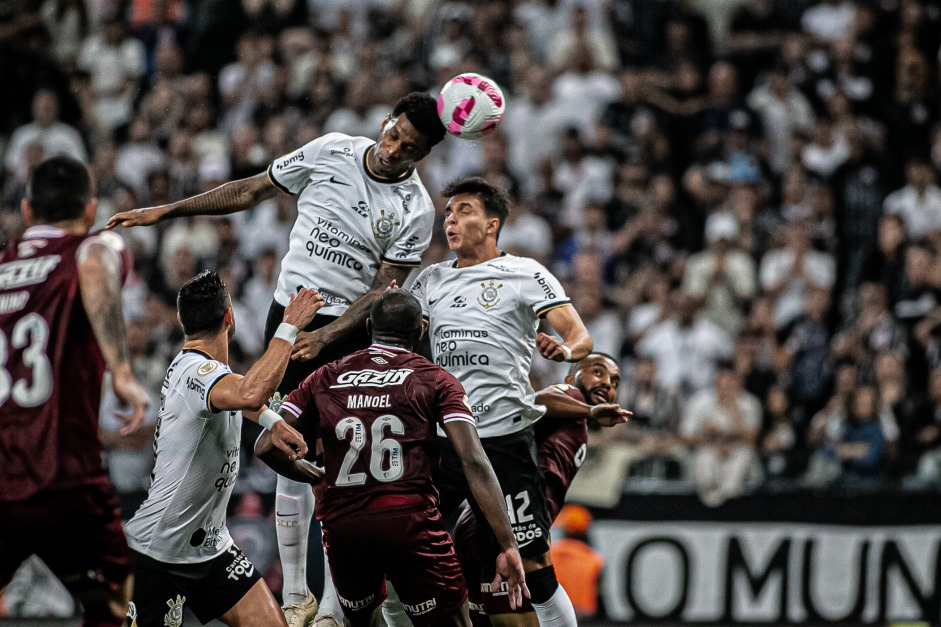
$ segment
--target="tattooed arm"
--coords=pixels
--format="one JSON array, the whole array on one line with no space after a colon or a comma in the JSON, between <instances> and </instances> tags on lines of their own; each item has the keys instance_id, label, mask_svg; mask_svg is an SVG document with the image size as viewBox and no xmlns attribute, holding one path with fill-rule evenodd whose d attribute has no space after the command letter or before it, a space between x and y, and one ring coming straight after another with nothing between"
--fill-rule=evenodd
<instances>
[{"instance_id":1,"label":"tattooed arm","mask_svg":"<svg viewBox=\"0 0 941 627\"><path fill-rule=\"evenodd\" d=\"M120 226L129 227L151 225L161 221L178 217L201 215L223 215L248 210L261 202L274 196L278 190L270 181L266 172L257 175L224 184L209 191L171 204L118 213L109 220L107 228L111 229Z\"/></svg>"},{"instance_id":2,"label":"tattooed arm","mask_svg":"<svg viewBox=\"0 0 941 627\"><path fill-rule=\"evenodd\" d=\"M124 424L120 433L127 435L136 429L143 419L149 402L147 394L136 380L132 371L122 312L120 262L117 252L98 238L89 238L79 248L77 253L80 290L84 308L108 368L112 372L113 389L119 400L131 408L130 414L117 414Z\"/></svg>"},{"instance_id":3,"label":"tattooed arm","mask_svg":"<svg viewBox=\"0 0 941 627\"><path fill-rule=\"evenodd\" d=\"M394 280L399 286L407 279L413 267L395 265L383 262L380 266L369 290L354 301L338 319L326 326L311 332L303 332L298 335L293 348L292 360L307 361L314 358L326 347L345 338L354 330L364 326L372 305Z\"/></svg>"}]
</instances>

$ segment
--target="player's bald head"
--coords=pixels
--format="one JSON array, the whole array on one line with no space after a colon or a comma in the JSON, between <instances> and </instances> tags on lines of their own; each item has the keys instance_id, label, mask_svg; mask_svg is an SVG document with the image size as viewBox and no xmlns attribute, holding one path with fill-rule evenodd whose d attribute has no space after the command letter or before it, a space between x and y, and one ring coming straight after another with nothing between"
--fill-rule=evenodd
<instances>
[{"instance_id":1,"label":"player's bald head","mask_svg":"<svg viewBox=\"0 0 941 627\"><path fill-rule=\"evenodd\" d=\"M384 292L371 308L369 317L370 329L374 339L398 340L411 344L416 342L421 333L422 313L421 306L417 299L409 292L403 289L395 289Z\"/></svg>"}]
</instances>

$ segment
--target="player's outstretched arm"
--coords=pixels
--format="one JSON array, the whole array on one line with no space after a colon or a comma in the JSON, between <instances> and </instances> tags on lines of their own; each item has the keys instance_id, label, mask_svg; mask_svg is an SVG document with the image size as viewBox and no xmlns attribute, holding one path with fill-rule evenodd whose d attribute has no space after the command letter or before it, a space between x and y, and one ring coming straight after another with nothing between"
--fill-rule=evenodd
<instances>
[{"instance_id":1,"label":"player's outstretched arm","mask_svg":"<svg viewBox=\"0 0 941 627\"><path fill-rule=\"evenodd\" d=\"M270 431L265 430L257 439L254 448L255 455L264 463L277 473L292 480L317 486L323 482L325 475L324 469L304 459L302 454L298 451L292 455L288 453L282 448L277 446L274 440L274 430ZM280 417L284 419L277 424L284 424L289 428L296 432L300 425L299 419L283 409Z\"/></svg>"},{"instance_id":2,"label":"player's outstretched arm","mask_svg":"<svg viewBox=\"0 0 941 627\"><path fill-rule=\"evenodd\" d=\"M294 338L299 330L307 326L324 303L322 297L314 290L302 289L291 301L285 310L282 324L287 326L281 327L270 342L266 351L244 376L230 374L217 383L210 392L209 405L217 411L230 410L259 410L274 392L282 379L291 354Z\"/></svg>"},{"instance_id":3,"label":"player's outstretched arm","mask_svg":"<svg viewBox=\"0 0 941 627\"><path fill-rule=\"evenodd\" d=\"M119 400L132 408L129 414L116 414L124 424L121 429L121 434L126 435L136 430L144 418L149 402L147 394L137 381L132 371L122 312L120 259L117 252L98 238L90 238L81 245L77 253L79 282L83 305L108 369L112 374L112 383L114 391Z\"/></svg>"},{"instance_id":4,"label":"player's outstretched arm","mask_svg":"<svg viewBox=\"0 0 941 627\"><path fill-rule=\"evenodd\" d=\"M398 266L383 262L380 266L369 290L354 301L335 321L315 331L300 333L296 341L291 359L297 361L307 361L315 358L324 348L342 340L355 330L364 327L369 311L373 304L390 286L394 282L399 286L407 279L412 267Z\"/></svg>"},{"instance_id":5,"label":"player's outstretched arm","mask_svg":"<svg viewBox=\"0 0 941 627\"><path fill-rule=\"evenodd\" d=\"M555 330L562 336L562 340L554 336L541 333L537 336L537 348L543 357L550 360L576 362L587 356L593 348L593 342L587 329L574 307L570 305L566 305L549 310L546 317Z\"/></svg>"},{"instance_id":6,"label":"player's outstretched arm","mask_svg":"<svg viewBox=\"0 0 941 627\"><path fill-rule=\"evenodd\" d=\"M570 396L555 386L551 386L536 393L536 403L547 407L545 417L566 420L577 420L584 419L593 420L603 427L611 427L621 424L625 424L633 414L616 403L607 403L595 405L591 405Z\"/></svg>"},{"instance_id":7,"label":"player's outstretched arm","mask_svg":"<svg viewBox=\"0 0 941 627\"><path fill-rule=\"evenodd\" d=\"M227 183L201 194L167 205L133 210L116 214L109 219L107 228L112 229L119 226L128 227L151 225L161 221L184 216L207 215L223 215L248 210L265 200L275 196L278 191L268 178L266 172L254 176Z\"/></svg>"},{"instance_id":8,"label":"player's outstretched arm","mask_svg":"<svg viewBox=\"0 0 941 627\"><path fill-rule=\"evenodd\" d=\"M502 579L507 581L511 608L515 609L521 605L523 594L529 599L529 592L525 582L525 574L517 544L506 510L506 506L500 486L490 463L481 445L475 426L465 421L454 420L444 423L445 433L461 460L463 470L473 497L483 512L501 548L501 552L497 559L497 576L493 584L498 590Z\"/></svg>"}]
</instances>

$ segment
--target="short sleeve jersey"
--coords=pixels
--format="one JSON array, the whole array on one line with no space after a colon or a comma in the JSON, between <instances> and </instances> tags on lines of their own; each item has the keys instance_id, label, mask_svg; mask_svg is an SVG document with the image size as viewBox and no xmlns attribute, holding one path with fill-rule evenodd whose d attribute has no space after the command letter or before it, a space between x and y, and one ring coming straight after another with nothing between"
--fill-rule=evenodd
<instances>
[{"instance_id":1,"label":"short sleeve jersey","mask_svg":"<svg viewBox=\"0 0 941 627\"><path fill-rule=\"evenodd\" d=\"M292 293L302 287L315 289L324 297L326 305L320 312L326 315L340 315L357 298L368 290L381 262L416 268L430 241L434 217L434 206L417 173L413 169L395 181L375 178L365 166L366 153L376 143L371 139L330 133L313 141L296 151L275 160L266 171L272 183L289 194L298 194L298 215L291 232L289 250L283 260L274 298L280 304L286 306Z\"/></svg>"},{"instance_id":2,"label":"short sleeve jersey","mask_svg":"<svg viewBox=\"0 0 941 627\"><path fill-rule=\"evenodd\" d=\"M569 487L585 457L588 438L587 420L557 419L544 416L535 425L538 465L543 474L555 476L565 489ZM578 401L587 402L584 396L578 388L567 384L556 384L555 388Z\"/></svg>"},{"instance_id":3,"label":"short sleeve jersey","mask_svg":"<svg viewBox=\"0 0 941 627\"><path fill-rule=\"evenodd\" d=\"M105 362L84 307L79 282L78 259L84 246L94 243L105 243L119 255L125 277L131 263L116 234L92 235L72 234L49 225L35 225L0 251L0 501L21 501L43 490L59 490L108 481L102 462L98 421Z\"/></svg>"},{"instance_id":4,"label":"short sleeve jersey","mask_svg":"<svg viewBox=\"0 0 941 627\"><path fill-rule=\"evenodd\" d=\"M434 361L456 377L466 389L481 437L493 437L515 433L528 427L544 413L545 407L535 404L535 394L529 380L539 318L555 308L566 305L570 302L558 280L543 266L533 259L504 254L494 259L460 269L454 261L435 264L422 271L412 286L412 292L421 303L424 315L429 321L429 335Z\"/></svg>"},{"instance_id":5,"label":"short sleeve jersey","mask_svg":"<svg viewBox=\"0 0 941 627\"><path fill-rule=\"evenodd\" d=\"M125 528L129 543L134 550L163 563L200 563L218 556L232 544L225 518L227 505L238 473L242 412L217 411L210 405L210 395L214 386L231 372L228 366L196 350L184 350L176 356L168 369L161 391L161 403L154 441L155 465L147 498Z\"/></svg>"},{"instance_id":6,"label":"short sleeve jersey","mask_svg":"<svg viewBox=\"0 0 941 627\"><path fill-rule=\"evenodd\" d=\"M399 348L375 345L319 368L285 399L280 408L299 417L307 442L321 438L328 487L318 506L318 518L331 519L365 507L374 497L384 494L419 494L436 504L438 493L432 482L441 461L435 427L454 420L474 424L462 385L450 374L418 355Z\"/></svg>"}]
</instances>

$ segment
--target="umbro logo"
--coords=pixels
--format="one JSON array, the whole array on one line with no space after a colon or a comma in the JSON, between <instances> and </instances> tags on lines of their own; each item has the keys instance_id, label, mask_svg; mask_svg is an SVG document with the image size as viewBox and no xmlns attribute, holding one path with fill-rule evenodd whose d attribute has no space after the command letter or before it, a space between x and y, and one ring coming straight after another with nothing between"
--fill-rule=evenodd
<instances>
[{"instance_id":1,"label":"umbro logo","mask_svg":"<svg viewBox=\"0 0 941 627\"><path fill-rule=\"evenodd\" d=\"M466 297L458 295L454 298L454 302L450 306L450 308L464 308L467 306L467 302Z\"/></svg>"}]
</instances>

